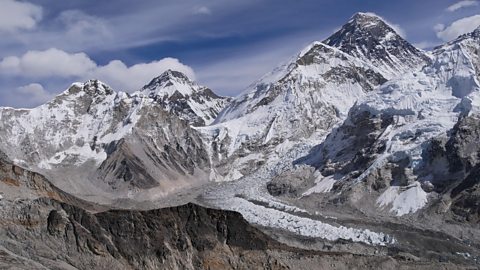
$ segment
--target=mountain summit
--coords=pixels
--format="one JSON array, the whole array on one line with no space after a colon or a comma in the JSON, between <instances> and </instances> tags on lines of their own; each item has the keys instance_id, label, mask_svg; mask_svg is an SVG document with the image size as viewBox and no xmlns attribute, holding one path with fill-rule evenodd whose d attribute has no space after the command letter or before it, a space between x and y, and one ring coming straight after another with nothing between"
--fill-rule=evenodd
<instances>
[{"instance_id":1,"label":"mountain summit","mask_svg":"<svg viewBox=\"0 0 480 270\"><path fill-rule=\"evenodd\" d=\"M374 65L378 67L382 70L385 77L393 77L412 69L417 69L421 67L429 61L429 57L422 51L416 48L399 35L392 26L379 16L372 13L357 13L338 31L324 41L325 44L338 48L344 52Z\"/></svg>"},{"instance_id":2,"label":"mountain summit","mask_svg":"<svg viewBox=\"0 0 480 270\"><path fill-rule=\"evenodd\" d=\"M155 78L140 91L139 94L147 96L163 106L166 110L178 116L182 119L187 121L195 126L202 126L207 125L214 121L218 114L229 102L229 98L218 96L210 89L199 85L192 81L184 74L177 71L167 70L159 76Z\"/></svg>"}]
</instances>

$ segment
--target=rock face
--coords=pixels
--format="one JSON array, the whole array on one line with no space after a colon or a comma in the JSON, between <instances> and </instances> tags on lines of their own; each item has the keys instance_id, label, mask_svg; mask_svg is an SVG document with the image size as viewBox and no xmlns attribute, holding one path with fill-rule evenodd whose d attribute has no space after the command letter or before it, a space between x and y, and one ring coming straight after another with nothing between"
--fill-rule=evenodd
<instances>
[{"instance_id":1,"label":"rock face","mask_svg":"<svg viewBox=\"0 0 480 270\"><path fill-rule=\"evenodd\" d=\"M480 180L480 149L477 142L480 140L480 119L478 115L461 118L450 132L451 135L448 140L441 138L437 138L430 141L428 146L423 153L425 162L423 166L417 171L420 179L424 180L423 186L431 188L427 191L433 191L447 195L443 198L442 203L447 203L451 207L444 209L439 205L440 211L453 214L452 218L457 221L478 224L480 211L478 200L480 198L478 192Z\"/></svg>"},{"instance_id":2,"label":"rock face","mask_svg":"<svg viewBox=\"0 0 480 270\"><path fill-rule=\"evenodd\" d=\"M430 61L429 57L423 52L412 45L405 40L387 23L380 17L371 13L357 13L338 31L324 41L325 44L335 47L346 53L371 64L379 68L382 73L385 77L394 77L410 71L412 69L416 70Z\"/></svg>"}]
</instances>

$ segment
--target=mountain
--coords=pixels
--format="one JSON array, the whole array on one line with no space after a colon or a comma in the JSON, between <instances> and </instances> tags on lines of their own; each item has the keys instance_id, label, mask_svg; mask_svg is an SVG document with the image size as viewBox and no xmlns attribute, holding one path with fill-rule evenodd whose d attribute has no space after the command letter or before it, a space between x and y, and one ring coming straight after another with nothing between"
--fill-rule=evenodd
<instances>
[{"instance_id":1,"label":"mountain","mask_svg":"<svg viewBox=\"0 0 480 270\"><path fill-rule=\"evenodd\" d=\"M417 49L402 38L386 23L380 17L368 14L360 13L353 17L342 29L323 42L314 42L288 63L277 68L271 73L266 75L233 100L219 115L212 126L203 129L212 142L213 151L220 162L228 165L218 169L220 175L228 171L227 179L234 179L250 173L252 169L259 167L251 163L252 159L264 164L270 159L277 159L275 152L282 154L283 149L290 149L293 144L300 143L312 137L318 139L325 135L336 125L345 119L350 108L368 93L391 78L409 70L418 70L430 60L427 54ZM367 48L367 51L357 50L359 48ZM237 163L239 155L241 164ZM251 158L244 157L252 154Z\"/></svg>"},{"instance_id":2,"label":"mountain","mask_svg":"<svg viewBox=\"0 0 480 270\"><path fill-rule=\"evenodd\" d=\"M191 80L181 72L168 70L161 75L155 78L138 93L148 96L163 106L167 111L180 117L195 126L203 126L211 124L215 119L220 111L228 104L230 98L220 97L207 87L200 86Z\"/></svg>"},{"instance_id":3,"label":"mountain","mask_svg":"<svg viewBox=\"0 0 480 270\"><path fill-rule=\"evenodd\" d=\"M308 156L297 161L298 164L307 164L314 167L319 173L316 177L314 186L304 194L330 192L339 194L352 205L362 205L362 212L377 216L379 210L398 216L410 215L423 216L434 210L441 220L470 221L478 220L478 207L471 201L478 197L478 148L474 142L480 139L479 127L480 97L480 58L478 54L480 50L480 28L473 32L462 36L455 40L437 48L432 53L432 62L421 70L407 73L382 85L379 89L368 94L362 102L355 105L350 109L348 118L337 128L330 133L324 142L314 148ZM357 202L365 193L376 194L376 200ZM365 186L364 190L360 192L356 186Z\"/></svg>"},{"instance_id":4,"label":"mountain","mask_svg":"<svg viewBox=\"0 0 480 270\"><path fill-rule=\"evenodd\" d=\"M376 66L386 78L391 78L400 75L413 69L418 69L430 61L429 56L424 52L416 48L399 35L392 26L377 15L372 13L357 13L339 30L322 42L328 45L335 47L350 55Z\"/></svg>"},{"instance_id":5,"label":"mountain","mask_svg":"<svg viewBox=\"0 0 480 270\"><path fill-rule=\"evenodd\" d=\"M64 190L82 196L88 196L95 200L105 200L117 198L134 198L137 191L148 190L147 194L137 195L144 199L160 196L176 189L201 183L208 181L210 168L209 158L199 134L191 126L207 120L207 110L213 116L218 105L224 101L205 88L198 87L178 72L168 71L141 90L132 94L115 91L100 81L92 80L85 83L76 83L48 103L30 110L6 108L0 109L0 137L4 139L0 149L22 166L45 174ZM196 115L189 106L198 105L194 110L202 115ZM212 104L217 107L201 111ZM180 110L180 104L186 105Z\"/></svg>"}]
</instances>

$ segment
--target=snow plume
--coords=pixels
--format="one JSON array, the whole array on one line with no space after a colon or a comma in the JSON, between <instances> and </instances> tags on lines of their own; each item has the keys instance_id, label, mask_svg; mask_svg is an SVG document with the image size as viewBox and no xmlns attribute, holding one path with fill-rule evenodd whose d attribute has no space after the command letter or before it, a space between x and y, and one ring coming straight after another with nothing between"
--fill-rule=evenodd
<instances>
[{"instance_id":1,"label":"snow plume","mask_svg":"<svg viewBox=\"0 0 480 270\"><path fill-rule=\"evenodd\" d=\"M465 0L456 3L449 6L446 10L450 12L454 12L456 11L467 7L476 6L480 3L479 2L475 0Z\"/></svg>"},{"instance_id":2,"label":"snow plume","mask_svg":"<svg viewBox=\"0 0 480 270\"><path fill-rule=\"evenodd\" d=\"M480 26L480 15L475 15L463 18L453 22L453 23L446 27L441 24L435 25L434 29L437 33L437 37L445 41L449 41L463 34L471 32Z\"/></svg>"}]
</instances>

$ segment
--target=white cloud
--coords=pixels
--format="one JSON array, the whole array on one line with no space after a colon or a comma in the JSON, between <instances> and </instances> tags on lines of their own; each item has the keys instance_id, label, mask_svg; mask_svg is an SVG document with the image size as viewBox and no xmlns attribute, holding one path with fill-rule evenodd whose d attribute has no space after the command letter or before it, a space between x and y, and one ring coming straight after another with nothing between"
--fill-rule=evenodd
<instances>
[{"instance_id":1,"label":"white cloud","mask_svg":"<svg viewBox=\"0 0 480 270\"><path fill-rule=\"evenodd\" d=\"M478 1L474 0L465 0L456 3L450 6L446 9L447 11L452 12L456 11L460 9L472 6L476 6L480 3Z\"/></svg>"},{"instance_id":2,"label":"white cloud","mask_svg":"<svg viewBox=\"0 0 480 270\"><path fill-rule=\"evenodd\" d=\"M84 53L75 53L71 54L54 48L43 51L30 51L19 57L11 56L4 58L0 63L0 74L7 75L12 75L27 78L65 78L82 80L93 79L99 79L110 85L115 89L129 91L137 90L154 78L168 69L176 70L185 73L190 79L195 80L195 74L192 68L181 63L178 59L172 58L165 58L160 60L128 66L119 60L115 60L103 66L98 65Z\"/></svg>"},{"instance_id":3,"label":"white cloud","mask_svg":"<svg viewBox=\"0 0 480 270\"><path fill-rule=\"evenodd\" d=\"M8 74L27 76L38 78L39 77L49 77L53 76L66 77L77 77L85 74L96 67L96 65L85 53L78 53L70 54L58 49L53 48L43 51L29 51L20 57L12 56L4 58L0 63L0 72Z\"/></svg>"},{"instance_id":4,"label":"white cloud","mask_svg":"<svg viewBox=\"0 0 480 270\"><path fill-rule=\"evenodd\" d=\"M437 37L445 41L448 41L454 39L459 36L463 34L471 32L477 28L480 24L480 15L475 15L470 17L466 17L453 22L453 23L446 27L442 29L441 27L436 28Z\"/></svg>"},{"instance_id":5,"label":"white cloud","mask_svg":"<svg viewBox=\"0 0 480 270\"><path fill-rule=\"evenodd\" d=\"M67 39L72 42L79 43L84 45L101 42L105 42L107 39L111 39L113 36L106 22L100 18L89 15L79 10L66 10L59 15L57 19L65 28L64 39Z\"/></svg>"},{"instance_id":6,"label":"white cloud","mask_svg":"<svg viewBox=\"0 0 480 270\"><path fill-rule=\"evenodd\" d=\"M178 59L172 58L165 58L161 60L138 64L128 67L121 61L115 60L104 66L99 66L87 76L97 78L105 82L110 85L115 89L128 91L137 90L147 83L152 79L169 69L179 71L187 75L190 79L195 80L195 74L192 68L181 63Z\"/></svg>"},{"instance_id":7,"label":"white cloud","mask_svg":"<svg viewBox=\"0 0 480 270\"><path fill-rule=\"evenodd\" d=\"M200 7L198 7L194 9L193 14L202 15L211 15L212 12L211 11L208 7L204 6Z\"/></svg>"},{"instance_id":8,"label":"white cloud","mask_svg":"<svg viewBox=\"0 0 480 270\"><path fill-rule=\"evenodd\" d=\"M415 43L413 45L418 48L423 49L429 49L439 45L440 44L429 41L423 41Z\"/></svg>"},{"instance_id":9,"label":"white cloud","mask_svg":"<svg viewBox=\"0 0 480 270\"><path fill-rule=\"evenodd\" d=\"M443 31L445 29L445 25L441 23L437 24L433 27L433 28L435 32Z\"/></svg>"},{"instance_id":10,"label":"white cloud","mask_svg":"<svg viewBox=\"0 0 480 270\"><path fill-rule=\"evenodd\" d=\"M24 100L28 100L30 104L41 104L49 100L54 96L50 93L46 91L42 85L38 83L32 83L27 85L23 86L17 88L17 92L16 93L18 98L20 98Z\"/></svg>"},{"instance_id":11,"label":"white cloud","mask_svg":"<svg viewBox=\"0 0 480 270\"><path fill-rule=\"evenodd\" d=\"M42 18L42 7L27 2L23 2L12 0L0 0L0 31L13 32L20 30L27 30L35 28L37 24Z\"/></svg>"}]
</instances>

